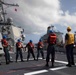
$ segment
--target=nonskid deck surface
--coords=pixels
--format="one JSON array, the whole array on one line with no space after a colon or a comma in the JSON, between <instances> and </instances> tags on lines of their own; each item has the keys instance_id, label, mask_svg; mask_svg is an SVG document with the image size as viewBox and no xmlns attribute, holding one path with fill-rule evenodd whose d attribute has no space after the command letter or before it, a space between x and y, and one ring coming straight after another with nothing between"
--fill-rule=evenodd
<instances>
[{"instance_id":1,"label":"nonskid deck surface","mask_svg":"<svg viewBox=\"0 0 76 75\"><path fill-rule=\"evenodd\" d=\"M41 55L38 61L34 61L32 57L32 55L30 58L28 62L27 61L26 57L27 55L26 51L24 54L23 52L24 61L26 62L21 62L20 60L20 56L17 63L15 61L15 54L11 54L11 59L12 57L13 62L12 62L8 65L5 64L5 62L4 57L0 57L1 61L0 70L0 75L51 75L49 74L54 75L76 75L76 65L71 67L66 67L67 62L66 55L63 53L56 53L55 58L55 64L53 68L51 66L51 61L50 59L49 66L50 67L47 67L45 66L46 60L41 58ZM76 55L74 55L75 62L76 64ZM46 52L44 52L45 54L45 58L46 56ZM35 52L35 57L37 55Z\"/></svg>"}]
</instances>

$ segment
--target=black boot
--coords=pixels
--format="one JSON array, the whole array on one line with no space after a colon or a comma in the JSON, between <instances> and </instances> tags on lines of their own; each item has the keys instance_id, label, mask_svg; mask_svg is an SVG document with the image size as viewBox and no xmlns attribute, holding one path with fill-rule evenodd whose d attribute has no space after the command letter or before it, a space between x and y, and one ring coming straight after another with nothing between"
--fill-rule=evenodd
<instances>
[{"instance_id":1,"label":"black boot","mask_svg":"<svg viewBox=\"0 0 76 75\"><path fill-rule=\"evenodd\" d=\"M7 66L9 63L10 62L6 62Z\"/></svg>"},{"instance_id":2,"label":"black boot","mask_svg":"<svg viewBox=\"0 0 76 75\"><path fill-rule=\"evenodd\" d=\"M48 61L45 66L48 67L49 67Z\"/></svg>"},{"instance_id":3,"label":"black boot","mask_svg":"<svg viewBox=\"0 0 76 75\"><path fill-rule=\"evenodd\" d=\"M37 56L37 60L38 62L38 58Z\"/></svg>"},{"instance_id":4,"label":"black boot","mask_svg":"<svg viewBox=\"0 0 76 75\"><path fill-rule=\"evenodd\" d=\"M21 60L21 62L24 62L24 60Z\"/></svg>"},{"instance_id":5,"label":"black boot","mask_svg":"<svg viewBox=\"0 0 76 75\"><path fill-rule=\"evenodd\" d=\"M44 56L43 59L45 59Z\"/></svg>"},{"instance_id":6,"label":"black boot","mask_svg":"<svg viewBox=\"0 0 76 75\"><path fill-rule=\"evenodd\" d=\"M29 58L27 58L27 63L29 60Z\"/></svg>"},{"instance_id":7,"label":"black boot","mask_svg":"<svg viewBox=\"0 0 76 75\"><path fill-rule=\"evenodd\" d=\"M17 58L15 62L17 63Z\"/></svg>"},{"instance_id":8,"label":"black boot","mask_svg":"<svg viewBox=\"0 0 76 75\"><path fill-rule=\"evenodd\" d=\"M54 67L54 64L53 61L51 67Z\"/></svg>"},{"instance_id":9,"label":"black boot","mask_svg":"<svg viewBox=\"0 0 76 75\"><path fill-rule=\"evenodd\" d=\"M75 65L74 61L73 63L72 61L71 65Z\"/></svg>"},{"instance_id":10,"label":"black boot","mask_svg":"<svg viewBox=\"0 0 76 75\"><path fill-rule=\"evenodd\" d=\"M71 64L67 64L66 66L71 67Z\"/></svg>"},{"instance_id":11,"label":"black boot","mask_svg":"<svg viewBox=\"0 0 76 75\"><path fill-rule=\"evenodd\" d=\"M34 60L36 60L35 57Z\"/></svg>"}]
</instances>

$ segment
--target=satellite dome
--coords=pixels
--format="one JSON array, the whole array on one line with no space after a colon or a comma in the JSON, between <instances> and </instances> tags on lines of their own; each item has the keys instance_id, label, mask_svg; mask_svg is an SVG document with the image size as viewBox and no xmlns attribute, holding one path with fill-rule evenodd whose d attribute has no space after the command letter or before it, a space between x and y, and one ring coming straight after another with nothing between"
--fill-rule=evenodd
<instances>
[{"instance_id":1,"label":"satellite dome","mask_svg":"<svg viewBox=\"0 0 76 75\"><path fill-rule=\"evenodd\" d=\"M13 24L13 20L10 16L10 18L7 18L7 23L9 24Z\"/></svg>"}]
</instances>

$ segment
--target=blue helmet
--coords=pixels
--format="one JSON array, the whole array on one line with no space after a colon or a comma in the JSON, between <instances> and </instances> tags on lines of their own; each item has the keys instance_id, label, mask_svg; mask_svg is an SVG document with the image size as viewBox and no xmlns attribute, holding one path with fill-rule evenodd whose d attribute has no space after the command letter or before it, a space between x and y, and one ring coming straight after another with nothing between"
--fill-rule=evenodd
<instances>
[{"instance_id":1,"label":"blue helmet","mask_svg":"<svg viewBox=\"0 0 76 75\"><path fill-rule=\"evenodd\" d=\"M19 39L16 41L21 42L21 40Z\"/></svg>"},{"instance_id":2,"label":"blue helmet","mask_svg":"<svg viewBox=\"0 0 76 75\"><path fill-rule=\"evenodd\" d=\"M32 42L32 40L31 40L28 42Z\"/></svg>"},{"instance_id":3,"label":"blue helmet","mask_svg":"<svg viewBox=\"0 0 76 75\"><path fill-rule=\"evenodd\" d=\"M8 38L4 35L3 38L4 39Z\"/></svg>"},{"instance_id":4,"label":"blue helmet","mask_svg":"<svg viewBox=\"0 0 76 75\"><path fill-rule=\"evenodd\" d=\"M43 41L41 40L40 38L39 42Z\"/></svg>"},{"instance_id":5,"label":"blue helmet","mask_svg":"<svg viewBox=\"0 0 76 75\"><path fill-rule=\"evenodd\" d=\"M53 33L53 31L51 30L48 32Z\"/></svg>"}]
</instances>

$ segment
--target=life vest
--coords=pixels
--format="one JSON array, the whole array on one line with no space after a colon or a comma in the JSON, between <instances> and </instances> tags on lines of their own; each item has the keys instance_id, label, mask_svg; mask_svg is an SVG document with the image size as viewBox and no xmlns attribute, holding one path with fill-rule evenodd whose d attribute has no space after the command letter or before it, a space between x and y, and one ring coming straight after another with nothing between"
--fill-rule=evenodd
<instances>
[{"instance_id":1,"label":"life vest","mask_svg":"<svg viewBox=\"0 0 76 75\"><path fill-rule=\"evenodd\" d=\"M38 42L38 47L41 48L43 47L43 43L42 42Z\"/></svg>"},{"instance_id":2,"label":"life vest","mask_svg":"<svg viewBox=\"0 0 76 75\"><path fill-rule=\"evenodd\" d=\"M49 35L49 40L50 44L55 44L56 42L56 37L57 39L56 34L53 33Z\"/></svg>"},{"instance_id":3,"label":"life vest","mask_svg":"<svg viewBox=\"0 0 76 75\"><path fill-rule=\"evenodd\" d=\"M3 39L1 40L2 44L3 44L7 46L8 46L8 41L5 39Z\"/></svg>"},{"instance_id":4,"label":"life vest","mask_svg":"<svg viewBox=\"0 0 76 75\"><path fill-rule=\"evenodd\" d=\"M28 43L28 45L32 48L34 48L34 45L32 43Z\"/></svg>"},{"instance_id":5,"label":"life vest","mask_svg":"<svg viewBox=\"0 0 76 75\"><path fill-rule=\"evenodd\" d=\"M17 47L20 48L22 48L23 47L21 42L17 42ZM19 47L19 46L20 46L21 47Z\"/></svg>"},{"instance_id":6,"label":"life vest","mask_svg":"<svg viewBox=\"0 0 76 75\"><path fill-rule=\"evenodd\" d=\"M74 44L74 34L72 33L67 33L69 37L67 41L67 44Z\"/></svg>"}]
</instances>

